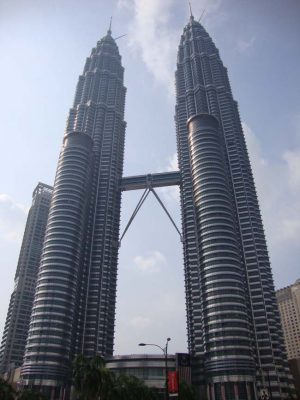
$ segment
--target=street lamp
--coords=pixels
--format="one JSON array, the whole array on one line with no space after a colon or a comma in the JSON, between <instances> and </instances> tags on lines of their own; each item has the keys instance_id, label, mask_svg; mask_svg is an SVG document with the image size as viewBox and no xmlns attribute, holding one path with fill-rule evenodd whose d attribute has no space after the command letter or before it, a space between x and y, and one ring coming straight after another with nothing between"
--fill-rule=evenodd
<instances>
[{"instance_id":1,"label":"street lamp","mask_svg":"<svg viewBox=\"0 0 300 400\"><path fill-rule=\"evenodd\" d=\"M139 343L139 346L153 346L157 347L162 350L163 353L165 358L165 400L167 400L169 399L168 386L168 343L171 339L172 338L167 338L165 347L164 348L156 344L150 343Z\"/></svg>"}]
</instances>

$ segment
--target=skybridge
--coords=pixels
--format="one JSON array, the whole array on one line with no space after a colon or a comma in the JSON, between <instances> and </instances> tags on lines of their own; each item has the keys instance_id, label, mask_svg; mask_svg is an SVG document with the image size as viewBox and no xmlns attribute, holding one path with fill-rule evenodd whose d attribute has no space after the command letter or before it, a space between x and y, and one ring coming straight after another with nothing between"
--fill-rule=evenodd
<instances>
[{"instance_id":1,"label":"skybridge","mask_svg":"<svg viewBox=\"0 0 300 400\"><path fill-rule=\"evenodd\" d=\"M173 172L153 173L155 174L137 175L133 176L123 177L121 181L121 190L124 191L143 189L151 187L153 188L180 185L181 181L181 176L179 171L171 171Z\"/></svg>"},{"instance_id":2,"label":"skybridge","mask_svg":"<svg viewBox=\"0 0 300 400\"><path fill-rule=\"evenodd\" d=\"M125 191L143 189L145 189L139 201L120 238L119 242L119 246L121 246L121 242L131 224L150 192L152 192L155 197L167 215L172 224L176 230L180 237L181 242L183 242L183 238L182 234L168 211L160 198L154 188L164 187L171 186L179 186L181 183L181 176L180 171L171 171L173 172L168 172L131 176L127 177L123 177L121 181L121 190Z\"/></svg>"}]
</instances>

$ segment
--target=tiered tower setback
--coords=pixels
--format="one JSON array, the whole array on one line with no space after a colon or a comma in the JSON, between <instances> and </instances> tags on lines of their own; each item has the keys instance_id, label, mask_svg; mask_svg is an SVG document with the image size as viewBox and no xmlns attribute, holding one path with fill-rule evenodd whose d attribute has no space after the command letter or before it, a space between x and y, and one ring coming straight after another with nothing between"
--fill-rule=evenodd
<instances>
[{"instance_id":1,"label":"tiered tower setback","mask_svg":"<svg viewBox=\"0 0 300 400\"><path fill-rule=\"evenodd\" d=\"M111 356L113 351L120 211L121 188L120 183L122 178L125 128L124 115L125 96L126 90L123 84L123 69L117 46L109 30L106 36L98 42L87 59L83 73L79 78L73 107L71 108L58 165L40 269L38 279L22 374L25 385L43 387L44 392L53 398L64 396L65 388L70 388L71 364L76 354L82 353L88 358L96 355Z\"/></svg>"},{"instance_id":2,"label":"tiered tower setback","mask_svg":"<svg viewBox=\"0 0 300 400\"><path fill-rule=\"evenodd\" d=\"M200 23L192 17L185 28L179 44L176 77L176 120L178 155L182 181L181 192L182 222L183 226L189 352L204 359L204 373L210 399L253 398L255 389L266 387L269 378L273 400L286 398L289 389L289 374L268 254L258 202L237 104L233 98L226 69L223 65L218 51L212 40ZM216 120L210 129L206 133L207 123L212 117ZM190 125L197 125L200 130L196 136L193 129L189 132ZM216 142L218 134L218 152Z\"/></svg>"}]
</instances>

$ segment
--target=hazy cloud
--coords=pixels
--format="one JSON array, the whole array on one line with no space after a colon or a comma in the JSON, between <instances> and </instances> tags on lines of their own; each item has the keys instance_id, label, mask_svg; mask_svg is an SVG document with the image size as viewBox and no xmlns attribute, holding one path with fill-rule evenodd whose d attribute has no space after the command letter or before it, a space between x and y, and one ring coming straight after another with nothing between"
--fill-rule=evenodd
<instances>
[{"instance_id":1,"label":"hazy cloud","mask_svg":"<svg viewBox=\"0 0 300 400\"><path fill-rule=\"evenodd\" d=\"M14 201L9 195L5 194L0 194L0 203L5 205L8 208L12 210L18 210L22 211L26 214L28 212L28 208L25 206L21 204Z\"/></svg>"},{"instance_id":2,"label":"hazy cloud","mask_svg":"<svg viewBox=\"0 0 300 400\"><path fill-rule=\"evenodd\" d=\"M160 251L156 250L149 253L149 254L145 256L141 256L139 255L134 257L134 264L136 265L137 269L143 272L150 273L152 273L160 271L161 267L165 265L166 263L166 258Z\"/></svg>"},{"instance_id":3,"label":"hazy cloud","mask_svg":"<svg viewBox=\"0 0 300 400\"><path fill-rule=\"evenodd\" d=\"M179 203L180 196L179 187L177 186L167 186L169 187L165 187L159 188L159 192L163 194L162 195L164 199L167 203L174 203L174 200L178 205ZM169 172L178 171L179 169L178 163L177 152L175 152L175 153L167 158L166 163L163 167L159 168L157 172Z\"/></svg>"},{"instance_id":4,"label":"hazy cloud","mask_svg":"<svg viewBox=\"0 0 300 400\"><path fill-rule=\"evenodd\" d=\"M143 329L148 328L151 323L151 322L150 318L141 316L137 316L131 319L130 318L129 324L135 328L136 329Z\"/></svg>"},{"instance_id":5,"label":"hazy cloud","mask_svg":"<svg viewBox=\"0 0 300 400\"><path fill-rule=\"evenodd\" d=\"M283 151L282 156L278 159L268 159L263 153L259 139L246 123L242 123L248 148L256 185L266 231L270 246L274 248L279 245L287 245L287 241L289 241L288 245L293 246L293 242L298 241L300 233L300 148L293 151Z\"/></svg>"},{"instance_id":6,"label":"hazy cloud","mask_svg":"<svg viewBox=\"0 0 300 400\"><path fill-rule=\"evenodd\" d=\"M222 0L192 0L194 1L190 1L192 8L193 15L194 15L196 19L199 19L202 15L201 21L205 20L213 14L216 14L217 10L219 12L220 7L222 3Z\"/></svg>"},{"instance_id":7,"label":"hazy cloud","mask_svg":"<svg viewBox=\"0 0 300 400\"><path fill-rule=\"evenodd\" d=\"M294 151L285 151L283 154L283 159L286 161L288 170L288 175L290 187L294 190L300 190L300 149L298 149Z\"/></svg>"},{"instance_id":8,"label":"hazy cloud","mask_svg":"<svg viewBox=\"0 0 300 400\"><path fill-rule=\"evenodd\" d=\"M170 172L174 171L178 171L178 164L177 153L176 151L173 155L168 158L168 160L167 171Z\"/></svg>"},{"instance_id":9,"label":"hazy cloud","mask_svg":"<svg viewBox=\"0 0 300 400\"><path fill-rule=\"evenodd\" d=\"M300 228L300 222L299 213L297 213L297 215L295 219L289 219L287 218L282 220L282 237L284 240L295 241L299 242Z\"/></svg>"},{"instance_id":10,"label":"hazy cloud","mask_svg":"<svg viewBox=\"0 0 300 400\"><path fill-rule=\"evenodd\" d=\"M147 68L152 74L157 81L167 86L170 94L174 92L174 62L176 55L178 43L182 29L182 21L178 26L170 23L175 8L176 10L177 0L118 0L118 7L128 9L132 14L132 21L129 28L129 45L134 52L140 55ZM204 17L206 25L210 23L210 15L216 13L222 2L221 0L199 0L192 3L194 17L200 17L205 9L205 13ZM188 5L186 2L186 12L187 18L189 12ZM217 18L222 18L222 14L217 14Z\"/></svg>"},{"instance_id":11,"label":"hazy cloud","mask_svg":"<svg viewBox=\"0 0 300 400\"><path fill-rule=\"evenodd\" d=\"M169 187L164 187L159 189L159 190L162 194L164 199L167 203L174 203L174 202L179 205L180 197L180 191L178 186L167 186Z\"/></svg>"},{"instance_id":12,"label":"hazy cloud","mask_svg":"<svg viewBox=\"0 0 300 400\"><path fill-rule=\"evenodd\" d=\"M174 0L137 0L125 1L123 0L118 3L120 7L125 7L131 11L133 15L132 22L129 29L129 45L136 53L140 53L143 60L147 68L153 75L157 81L168 85L173 91L174 52L176 49L176 41L174 41L174 36L179 34L174 30L169 23Z\"/></svg>"},{"instance_id":13,"label":"hazy cloud","mask_svg":"<svg viewBox=\"0 0 300 400\"><path fill-rule=\"evenodd\" d=\"M252 48L255 42L255 36L252 36L252 37L248 39L240 38L237 39L237 44L236 46L238 51L242 53L247 51L251 48Z\"/></svg>"},{"instance_id":14,"label":"hazy cloud","mask_svg":"<svg viewBox=\"0 0 300 400\"><path fill-rule=\"evenodd\" d=\"M0 238L7 242L15 242L19 243L21 240L23 235L26 218L28 210L26 206L17 202L7 194L0 194Z\"/></svg>"}]
</instances>

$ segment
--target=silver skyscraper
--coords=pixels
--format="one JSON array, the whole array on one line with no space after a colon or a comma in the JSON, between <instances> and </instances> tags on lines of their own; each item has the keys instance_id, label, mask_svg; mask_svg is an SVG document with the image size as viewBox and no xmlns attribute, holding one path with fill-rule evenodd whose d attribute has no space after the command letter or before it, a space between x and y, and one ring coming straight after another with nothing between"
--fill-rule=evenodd
<instances>
[{"instance_id":1,"label":"silver skyscraper","mask_svg":"<svg viewBox=\"0 0 300 400\"><path fill-rule=\"evenodd\" d=\"M185 28L179 45L176 76L176 123L179 165L181 173L181 196L184 249L189 352L200 359L198 383L205 386L210 399L255 399L260 390L267 387L271 393L273 400L286 398L290 389L287 364L280 321L263 227L254 183L236 101L233 99L226 69L223 65L218 51L212 40L202 26L191 17Z\"/></svg>"},{"instance_id":2,"label":"silver skyscraper","mask_svg":"<svg viewBox=\"0 0 300 400\"><path fill-rule=\"evenodd\" d=\"M62 396L66 386L70 387L71 362L76 354L82 353L89 358L97 354L104 356L113 354L117 266L121 192L120 187L123 165L125 125L124 119L125 89L123 85L123 69L117 46L109 30L106 36L98 42L87 59L83 73L79 78L73 107L71 108L58 165L35 296L22 374L24 385L41 386L52 398Z\"/></svg>"}]
</instances>

